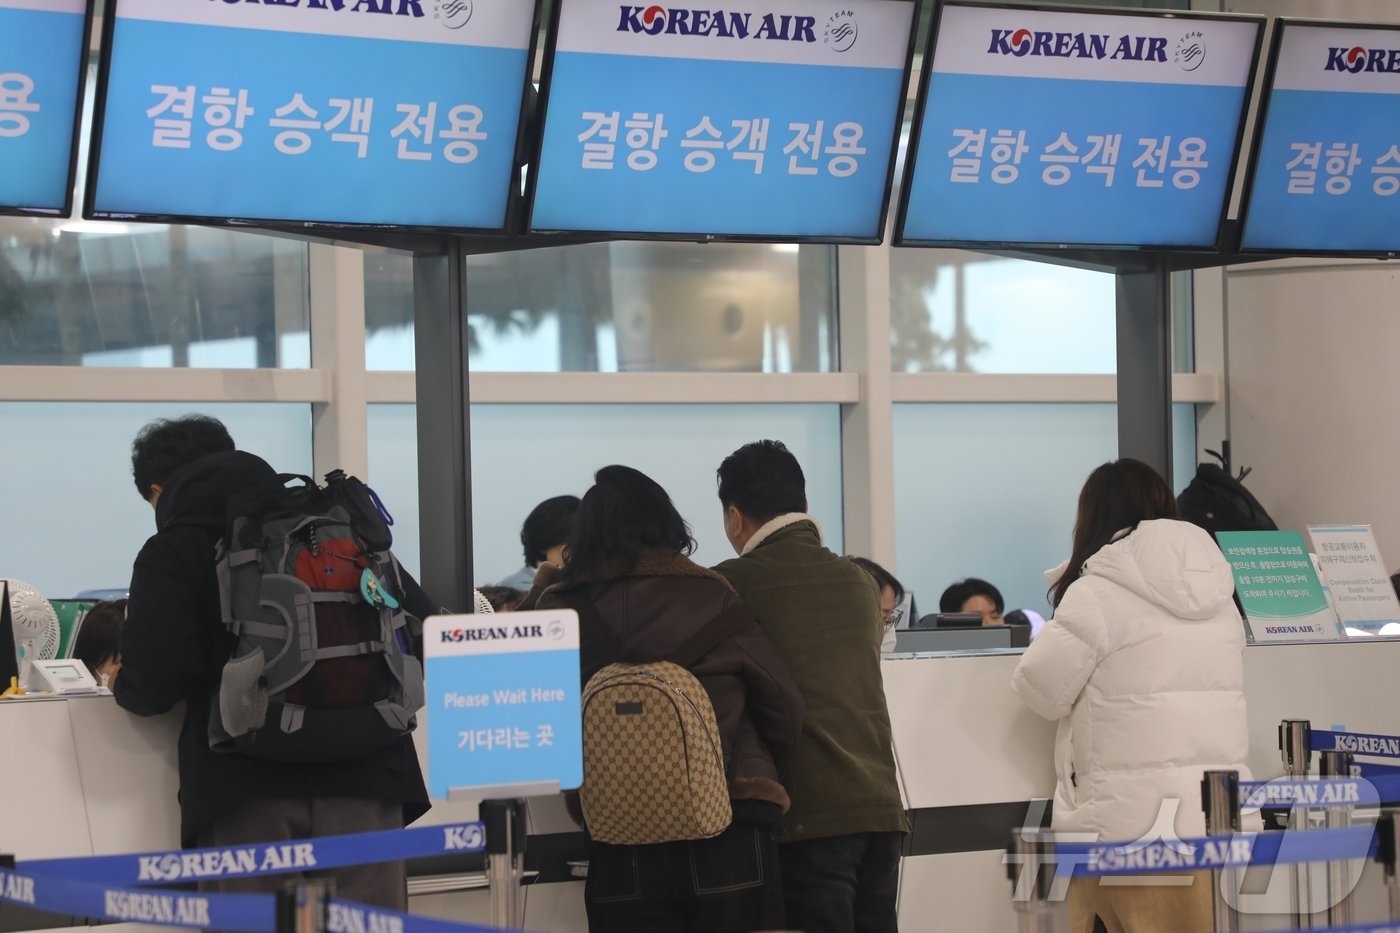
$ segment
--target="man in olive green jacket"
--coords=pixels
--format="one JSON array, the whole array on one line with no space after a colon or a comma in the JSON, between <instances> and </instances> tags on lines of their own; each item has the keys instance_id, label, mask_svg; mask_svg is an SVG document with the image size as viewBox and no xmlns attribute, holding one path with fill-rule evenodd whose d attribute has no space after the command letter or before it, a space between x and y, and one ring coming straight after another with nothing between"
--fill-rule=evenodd
<instances>
[{"instance_id":1,"label":"man in olive green jacket","mask_svg":"<svg viewBox=\"0 0 1400 933\"><path fill-rule=\"evenodd\" d=\"M823 546L818 525L806 512L805 478L796 459L780 442L765 440L746 445L724 460L717 473L726 534L739 556L714 568L731 583L790 668L802 692L806 709L801 735L784 781L792 802L779 828L780 860L788 927L808 933L895 933L896 907L900 850L908 826L897 783L890 722L881 679L879 649L883 628L875 582L866 572Z\"/></svg>"}]
</instances>

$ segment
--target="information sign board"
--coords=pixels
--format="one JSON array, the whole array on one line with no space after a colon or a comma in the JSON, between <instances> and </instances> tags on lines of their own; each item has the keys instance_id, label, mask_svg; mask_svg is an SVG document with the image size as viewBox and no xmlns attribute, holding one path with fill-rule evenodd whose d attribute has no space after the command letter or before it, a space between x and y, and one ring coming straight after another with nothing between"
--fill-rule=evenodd
<instances>
[{"instance_id":1,"label":"information sign board","mask_svg":"<svg viewBox=\"0 0 1400 933\"><path fill-rule=\"evenodd\" d=\"M582 785L582 743L578 619L572 610L433 616L424 622L429 795L443 799L545 795Z\"/></svg>"},{"instance_id":2,"label":"information sign board","mask_svg":"<svg viewBox=\"0 0 1400 933\"><path fill-rule=\"evenodd\" d=\"M184 0L109 0L86 216L104 218L367 225L503 231L511 189L518 188L517 138L533 34L534 4L525 0L262 0L195 2Z\"/></svg>"},{"instance_id":3,"label":"information sign board","mask_svg":"<svg viewBox=\"0 0 1400 933\"><path fill-rule=\"evenodd\" d=\"M0 0L0 167L0 212L63 216L70 212L87 49L88 0Z\"/></svg>"},{"instance_id":4,"label":"information sign board","mask_svg":"<svg viewBox=\"0 0 1400 933\"><path fill-rule=\"evenodd\" d=\"M1243 209L1242 251L1394 256L1400 252L1400 138L1394 129L1400 124L1400 27L1280 20L1276 27Z\"/></svg>"},{"instance_id":5,"label":"information sign board","mask_svg":"<svg viewBox=\"0 0 1400 933\"><path fill-rule=\"evenodd\" d=\"M545 117L531 179L531 230L542 232L600 232L677 238L813 240L872 243L881 239L911 52L914 3L900 0L739 0L703 9L558 0L541 87Z\"/></svg>"},{"instance_id":6,"label":"information sign board","mask_svg":"<svg viewBox=\"0 0 1400 933\"><path fill-rule=\"evenodd\" d=\"M1345 633L1329 605L1300 533L1292 531L1217 532L1216 536L1234 572L1237 594L1243 607L1252 640L1257 643L1291 641L1328 641L1345 638Z\"/></svg>"},{"instance_id":7,"label":"information sign board","mask_svg":"<svg viewBox=\"0 0 1400 933\"><path fill-rule=\"evenodd\" d=\"M1307 526L1330 595L1332 606L1341 622L1346 626L1375 633L1388 623L1400 623L1400 605L1375 541L1371 526L1370 525Z\"/></svg>"},{"instance_id":8,"label":"information sign board","mask_svg":"<svg viewBox=\"0 0 1400 933\"><path fill-rule=\"evenodd\" d=\"M918 93L895 242L904 245L1015 245L1212 248L1218 243L1229 196L1264 20L1253 17L1113 13L947 3L940 6Z\"/></svg>"}]
</instances>

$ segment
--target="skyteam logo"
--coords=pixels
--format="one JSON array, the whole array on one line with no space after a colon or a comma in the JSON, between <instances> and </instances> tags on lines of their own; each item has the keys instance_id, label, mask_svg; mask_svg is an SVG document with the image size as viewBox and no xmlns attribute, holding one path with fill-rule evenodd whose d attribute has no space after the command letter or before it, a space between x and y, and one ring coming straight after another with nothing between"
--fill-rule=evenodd
<instances>
[{"instance_id":1,"label":"skyteam logo","mask_svg":"<svg viewBox=\"0 0 1400 933\"><path fill-rule=\"evenodd\" d=\"M1185 71L1195 71L1204 63L1206 56L1206 47L1204 35L1201 31L1194 31L1186 34L1178 41L1174 55L1174 61Z\"/></svg>"},{"instance_id":2,"label":"skyteam logo","mask_svg":"<svg viewBox=\"0 0 1400 933\"><path fill-rule=\"evenodd\" d=\"M815 43L816 17L782 14L758 14L711 9L693 9L676 7L621 5L617 31L651 36L666 35L700 36L727 39L759 39Z\"/></svg>"},{"instance_id":3,"label":"skyteam logo","mask_svg":"<svg viewBox=\"0 0 1400 933\"><path fill-rule=\"evenodd\" d=\"M1166 62L1167 39L1159 37L1124 35L1116 38L1107 34L1034 31L1024 28L1011 29L992 29L987 54L1018 57L1032 56L1102 60L1106 59L1127 61Z\"/></svg>"},{"instance_id":4,"label":"skyteam logo","mask_svg":"<svg viewBox=\"0 0 1400 933\"><path fill-rule=\"evenodd\" d=\"M434 17L440 24L450 29L460 29L470 20L473 12L473 0L435 0Z\"/></svg>"},{"instance_id":5,"label":"skyteam logo","mask_svg":"<svg viewBox=\"0 0 1400 933\"><path fill-rule=\"evenodd\" d=\"M1400 73L1400 49L1372 49L1356 46L1349 48L1332 47L1328 49L1328 57L1324 70L1356 74L1361 72L1378 73Z\"/></svg>"},{"instance_id":6,"label":"skyteam logo","mask_svg":"<svg viewBox=\"0 0 1400 933\"><path fill-rule=\"evenodd\" d=\"M831 16L827 21L824 34L824 41L833 51L844 52L853 47L858 37L858 25L856 21L854 11L848 9L839 11Z\"/></svg>"}]
</instances>

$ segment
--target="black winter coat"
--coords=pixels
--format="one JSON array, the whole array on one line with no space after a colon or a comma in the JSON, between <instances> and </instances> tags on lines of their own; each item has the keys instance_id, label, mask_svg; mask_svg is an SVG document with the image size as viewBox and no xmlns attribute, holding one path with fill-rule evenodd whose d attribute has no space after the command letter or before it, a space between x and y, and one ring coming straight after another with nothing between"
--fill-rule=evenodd
<instances>
[{"instance_id":1,"label":"black winter coat","mask_svg":"<svg viewBox=\"0 0 1400 933\"><path fill-rule=\"evenodd\" d=\"M156 513L157 533L146 542L134 563L127 614L121 637L122 666L113 688L118 705L138 715L157 715L185 701L184 725L178 742L182 846L194 846L197 835L219 817L254 797L359 797L403 802L405 825L428 810L429 801L411 736L358 761L310 765L280 763L209 749L208 726L211 704L234 641L221 622L214 554L225 527L229 497L253 485L275 480L276 472L259 457L239 451L207 455L178 471L158 499ZM415 613L434 611L414 583L405 606Z\"/></svg>"}]
</instances>

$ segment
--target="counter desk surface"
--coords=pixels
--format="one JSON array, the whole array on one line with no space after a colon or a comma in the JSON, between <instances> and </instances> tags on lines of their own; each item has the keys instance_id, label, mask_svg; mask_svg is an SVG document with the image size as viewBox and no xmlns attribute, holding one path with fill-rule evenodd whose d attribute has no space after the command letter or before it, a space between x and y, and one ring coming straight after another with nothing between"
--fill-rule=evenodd
<instances>
[{"instance_id":1,"label":"counter desk surface","mask_svg":"<svg viewBox=\"0 0 1400 933\"><path fill-rule=\"evenodd\" d=\"M1016 650L887 656L882 665L903 794L914 819L901 894L901 915L918 916L933 904L989 899L996 905L966 917L952 929L1000 931L1011 928L1004 875L997 870L1006 831L1032 812L1028 801L1053 795L1053 724L1028 711L1008 687L1020 652ZM108 695L0 702L0 741L8 767L0 768L0 850L27 859L169 849L178 846L177 778L174 755L180 712L145 719L126 714ZM1284 718L1307 718L1322 729L1341 724L1356 731L1400 734L1400 716L1391 685L1400 660L1400 642L1370 641L1331 644L1250 646L1244 656L1250 728L1250 766L1256 778L1276 777L1282 770L1277 744L1277 724ZM576 884L544 886L575 889L564 901L538 892L530 898L531 928L565 933L583 928ZM556 797L531 804L532 834L558 834L573 831ZM434 823L476 818L472 802L438 802L423 821Z\"/></svg>"}]
</instances>

